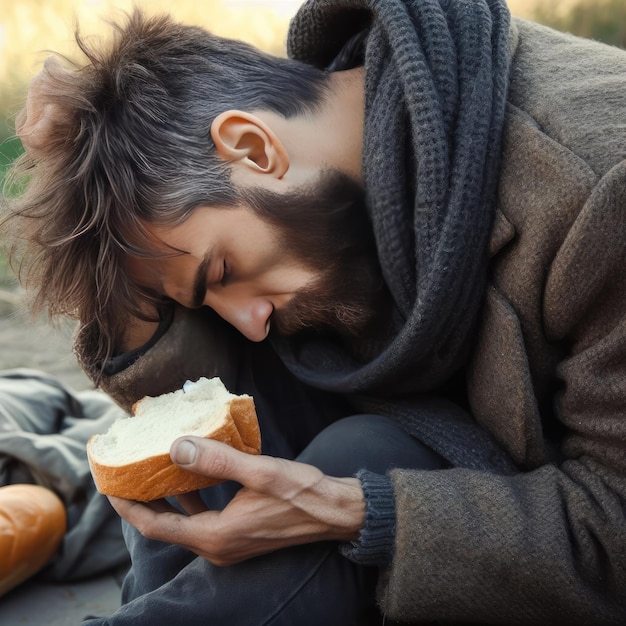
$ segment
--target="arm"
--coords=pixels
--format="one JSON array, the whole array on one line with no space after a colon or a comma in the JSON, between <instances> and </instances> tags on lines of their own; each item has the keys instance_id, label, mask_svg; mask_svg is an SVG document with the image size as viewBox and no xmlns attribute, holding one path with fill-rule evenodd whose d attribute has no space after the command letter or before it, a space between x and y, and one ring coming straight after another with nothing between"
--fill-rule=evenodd
<instances>
[{"instance_id":1,"label":"arm","mask_svg":"<svg viewBox=\"0 0 626 626\"><path fill-rule=\"evenodd\" d=\"M623 478L606 483L585 463L573 461L559 468L551 465L513 479L465 470L424 473L395 471L393 477L397 506L396 557L387 575L382 604L390 616L399 619L426 619L477 620L486 623L515 623L622 624L626 615L624 600L624 529L623 486L613 489Z\"/></svg>"},{"instance_id":2,"label":"arm","mask_svg":"<svg viewBox=\"0 0 626 626\"><path fill-rule=\"evenodd\" d=\"M146 395L158 395L180 388L186 380L195 380L201 376L219 376L229 389L235 389L236 375L242 347L242 340L230 326L209 309L188 310L178 306L161 311L161 321L153 335L154 325L138 322L133 328L135 332L128 334L125 346L120 347L119 354L102 368L101 364L94 362L92 346L97 343L99 330L92 324L83 324L75 337L74 350L81 366L92 380L96 380L101 374L99 386L128 411L137 400Z\"/></svg>"},{"instance_id":3,"label":"arm","mask_svg":"<svg viewBox=\"0 0 626 626\"><path fill-rule=\"evenodd\" d=\"M148 538L181 545L218 565L228 565L287 546L323 540L350 541L357 538L364 522L365 508L360 482L354 478L335 478L327 476L311 465L265 456L248 455L221 443L199 438L186 438L173 443L171 459L185 469L218 478L240 482L243 487L223 511L207 511L196 496L178 497L188 516L160 503L153 507L117 498L109 498L118 513Z\"/></svg>"},{"instance_id":4,"label":"arm","mask_svg":"<svg viewBox=\"0 0 626 626\"><path fill-rule=\"evenodd\" d=\"M596 184L556 248L542 282L532 275L528 261L543 244L535 244L541 235L555 239L562 224L543 225L549 186L531 219L533 235L525 240L522 227L494 273L496 287L489 295L476 358L484 368L481 377L484 391L477 415L510 442L519 460L535 468L512 478L461 469L428 473L397 471L392 474L396 499L397 529L395 558L385 580L383 604L391 618L473 620L488 623L557 623L620 624L626 622L626 324L626 241L623 236L626 201L626 163L621 163ZM532 287L539 297L518 298L520 291ZM555 185L555 194L564 195L564 189L576 190L575 181L567 187ZM534 394L542 388L551 391L540 404ZM520 176L524 161L511 166L511 176ZM518 205L524 198L522 192L510 195ZM516 135L515 149L519 153L523 137ZM529 189L545 187L527 179ZM537 325L535 311L540 308L542 314ZM532 146L537 159L539 140ZM549 152L553 164L559 156Z\"/></svg>"}]
</instances>

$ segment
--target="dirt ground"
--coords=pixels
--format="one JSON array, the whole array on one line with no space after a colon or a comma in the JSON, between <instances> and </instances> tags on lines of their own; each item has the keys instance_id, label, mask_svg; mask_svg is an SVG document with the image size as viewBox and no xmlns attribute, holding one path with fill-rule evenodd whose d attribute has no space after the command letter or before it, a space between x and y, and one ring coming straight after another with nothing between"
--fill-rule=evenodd
<instances>
[{"instance_id":1,"label":"dirt ground","mask_svg":"<svg viewBox=\"0 0 626 626\"><path fill-rule=\"evenodd\" d=\"M71 350L73 324L68 322L62 323L57 327L52 327L45 318L35 320L26 310L22 293L17 289L0 289L0 369L25 368L33 368L55 375L64 383L76 390L90 388L90 383L79 367Z\"/></svg>"}]
</instances>

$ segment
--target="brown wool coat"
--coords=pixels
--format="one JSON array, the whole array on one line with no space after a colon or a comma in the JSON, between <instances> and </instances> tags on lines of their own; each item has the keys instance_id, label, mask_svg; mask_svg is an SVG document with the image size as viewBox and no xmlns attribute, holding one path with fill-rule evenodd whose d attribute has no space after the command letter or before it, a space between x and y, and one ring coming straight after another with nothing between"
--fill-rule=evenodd
<instances>
[{"instance_id":1,"label":"brown wool coat","mask_svg":"<svg viewBox=\"0 0 626 626\"><path fill-rule=\"evenodd\" d=\"M392 475L397 507L396 554L379 585L379 600L388 618L410 622L432 621L513 624L626 624L626 53L517 20L512 29L513 64L502 160L498 209L491 241L491 276L468 376L469 397L475 416L506 448L525 472L513 478L460 469L426 472L396 470ZM207 360L195 371L200 355L213 355L210 375L232 367L237 357L195 312L179 319L154 349L103 385L125 407L145 393L155 394L179 386L186 378L207 373ZM89 359L90 337L82 334L76 348L86 370L95 373ZM215 354L228 354L225 362L216 363Z\"/></svg>"},{"instance_id":2,"label":"brown wool coat","mask_svg":"<svg viewBox=\"0 0 626 626\"><path fill-rule=\"evenodd\" d=\"M626 624L626 52L563 35L520 21L513 27L513 65L503 151L497 215L491 242L491 276L468 376L469 395L475 418L494 434L526 472L510 479L472 471L415 472L397 471L393 474L397 511L396 557L378 591L390 618L418 621L435 619L510 624Z\"/></svg>"}]
</instances>

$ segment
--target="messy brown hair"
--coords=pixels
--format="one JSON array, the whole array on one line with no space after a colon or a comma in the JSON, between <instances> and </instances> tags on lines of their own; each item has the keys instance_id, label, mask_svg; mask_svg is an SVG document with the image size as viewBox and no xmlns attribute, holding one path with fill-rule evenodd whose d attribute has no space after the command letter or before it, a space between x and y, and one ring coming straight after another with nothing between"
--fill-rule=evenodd
<instances>
[{"instance_id":1,"label":"messy brown hair","mask_svg":"<svg viewBox=\"0 0 626 626\"><path fill-rule=\"evenodd\" d=\"M10 242L11 259L32 298L34 311L46 308L51 316L61 315L78 319L98 339L91 348L95 361L104 364L120 344L130 315L144 320L145 302L153 297L131 281L123 266L128 255L145 256L151 254L145 223L178 224L200 205L232 206L238 199L224 163L216 156L210 136L210 124L219 113L230 108L272 110L288 118L319 105L327 82L325 72L298 62L266 55L242 42L215 37L201 28L182 25L165 16L148 18L138 9L119 23L113 23L113 39L107 44L88 42L77 31L76 40L87 62L47 62L39 78L45 87L45 104L49 109L39 129L39 141L18 160L9 175L2 220L3 237Z\"/></svg>"}]
</instances>

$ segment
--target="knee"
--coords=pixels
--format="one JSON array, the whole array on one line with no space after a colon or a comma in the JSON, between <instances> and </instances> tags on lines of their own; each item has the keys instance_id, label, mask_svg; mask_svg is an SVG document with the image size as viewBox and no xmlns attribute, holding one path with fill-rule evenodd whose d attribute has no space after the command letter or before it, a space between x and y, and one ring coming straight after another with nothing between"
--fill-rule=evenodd
<instances>
[{"instance_id":1,"label":"knee","mask_svg":"<svg viewBox=\"0 0 626 626\"><path fill-rule=\"evenodd\" d=\"M367 414L351 416L335 422L319 433L301 454L297 460L314 465L328 475L341 476L350 476L360 469L364 469L383 474L392 468L437 469L444 466L444 462L439 455L411 436L398 424L389 418Z\"/></svg>"}]
</instances>

